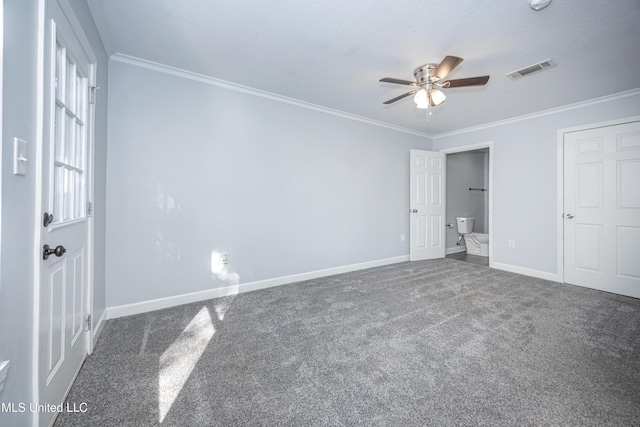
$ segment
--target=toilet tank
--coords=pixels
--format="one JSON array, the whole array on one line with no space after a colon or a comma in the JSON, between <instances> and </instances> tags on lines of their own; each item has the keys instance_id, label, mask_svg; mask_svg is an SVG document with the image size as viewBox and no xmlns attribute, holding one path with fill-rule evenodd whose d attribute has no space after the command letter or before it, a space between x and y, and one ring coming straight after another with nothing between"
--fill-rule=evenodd
<instances>
[{"instance_id":1,"label":"toilet tank","mask_svg":"<svg viewBox=\"0 0 640 427\"><path fill-rule=\"evenodd\" d=\"M457 217L457 224L458 232L461 234L468 234L472 232L473 231L474 221L475 221L474 217Z\"/></svg>"}]
</instances>

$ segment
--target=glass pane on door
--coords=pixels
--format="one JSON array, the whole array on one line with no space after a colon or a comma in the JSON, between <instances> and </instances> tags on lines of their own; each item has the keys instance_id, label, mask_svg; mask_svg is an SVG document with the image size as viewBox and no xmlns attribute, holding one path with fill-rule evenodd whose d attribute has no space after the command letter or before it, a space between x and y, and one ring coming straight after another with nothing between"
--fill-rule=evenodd
<instances>
[{"instance_id":1,"label":"glass pane on door","mask_svg":"<svg viewBox=\"0 0 640 427\"><path fill-rule=\"evenodd\" d=\"M53 140L52 194L51 200L54 219L54 226L85 218L86 184L86 176L85 172L87 151L86 122L87 114L88 78L84 76L72 58L68 56L63 41L57 40L54 69L51 74L54 79L55 91L55 99L51 108L55 109Z\"/></svg>"}]
</instances>

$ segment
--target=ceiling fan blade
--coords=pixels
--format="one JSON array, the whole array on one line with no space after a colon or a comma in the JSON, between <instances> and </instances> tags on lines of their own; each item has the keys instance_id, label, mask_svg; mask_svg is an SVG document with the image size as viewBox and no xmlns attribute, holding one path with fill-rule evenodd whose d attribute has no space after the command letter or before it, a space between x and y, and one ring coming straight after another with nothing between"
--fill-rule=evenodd
<instances>
[{"instance_id":1,"label":"ceiling fan blade","mask_svg":"<svg viewBox=\"0 0 640 427\"><path fill-rule=\"evenodd\" d=\"M379 80L381 82L393 83L413 86L417 86L417 82L413 81L404 80L386 77Z\"/></svg>"},{"instance_id":2,"label":"ceiling fan blade","mask_svg":"<svg viewBox=\"0 0 640 427\"><path fill-rule=\"evenodd\" d=\"M463 59L455 56L446 56L443 60L434 70L430 76L431 83L442 79L447 75L456 67L463 61Z\"/></svg>"},{"instance_id":3,"label":"ceiling fan blade","mask_svg":"<svg viewBox=\"0 0 640 427\"><path fill-rule=\"evenodd\" d=\"M417 90L414 90L401 95L387 101L383 102L383 104L390 104L397 101L409 96L417 92Z\"/></svg>"},{"instance_id":4,"label":"ceiling fan blade","mask_svg":"<svg viewBox=\"0 0 640 427\"><path fill-rule=\"evenodd\" d=\"M442 87L447 88L452 88L470 86L482 86L486 84L489 79L489 75L485 76L480 76L476 77L459 79L449 80L442 83Z\"/></svg>"}]
</instances>

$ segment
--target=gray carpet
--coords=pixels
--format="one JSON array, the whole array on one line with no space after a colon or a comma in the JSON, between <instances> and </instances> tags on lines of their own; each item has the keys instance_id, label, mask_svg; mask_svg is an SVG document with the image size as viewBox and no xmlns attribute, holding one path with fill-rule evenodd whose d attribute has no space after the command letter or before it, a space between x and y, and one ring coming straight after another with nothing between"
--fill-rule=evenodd
<instances>
[{"instance_id":1,"label":"gray carpet","mask_svg":"<svg viewBox=\"0 0 640 427\"><path fill-rule=\"evenodd\" d=\"M369 269L108 321L94 353L86 361L67 399L70 404L86 403L86 413L62 413L55 426L228 426L232 425L289 426L457 426L640 425L640 300L568 285L559 284L448 259L405 263Z\"/></svg>"}]
</instances>

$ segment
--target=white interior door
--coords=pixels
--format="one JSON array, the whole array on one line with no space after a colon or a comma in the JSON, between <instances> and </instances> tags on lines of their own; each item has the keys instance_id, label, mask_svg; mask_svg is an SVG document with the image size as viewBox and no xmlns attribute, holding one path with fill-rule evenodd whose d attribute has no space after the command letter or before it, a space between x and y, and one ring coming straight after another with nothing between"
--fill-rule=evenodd
<instances>
[{"instance_id":1,"label":"white interior door","mask_svg":"<svg viewBox=\"0 0 640 427\"><path fill-rule=\"evenodd\" d=\"M567 133L564 138L564 248L565 282L639 298L640 295L640 122Z\"/></svg>"},{"instance_id":2,"label":"white interior door","mask_svg":"<svg viewBox=\"0 0 640 427\"><path fill-rule=\"evenodd\" d=\"M445 153L420 150L410 150L410 260L414 261L427 259L444 258L446 246L444 231L445 209L445 164Z\"/></svg>"},{"instance_id":3,"label":"white interior door","mask_svg":"<svg viewBox=\"0 0 640 427\"><path fill-rule=\"evenodd\" d=\"M90 247L88 241L87 193L90 168L88 157L90 118L89 91L92 68L79 40L56 1L47 1L46 23L44 89L44 120L42 158L42 208L47 211L42 213L41 254L40 301L39 316L38 403L56 405L62 403L86 356L90 340L86 326L86 316L89 311L88 296L88 263ZM42 412L39 416L39 424L43 426L51 425L56 413Z\"/></svg>"}]
</instances>

